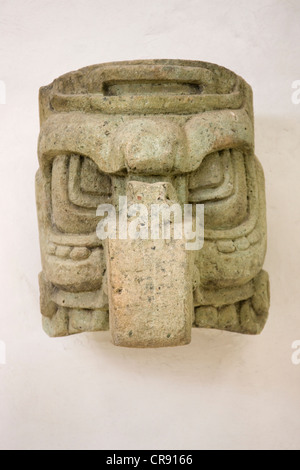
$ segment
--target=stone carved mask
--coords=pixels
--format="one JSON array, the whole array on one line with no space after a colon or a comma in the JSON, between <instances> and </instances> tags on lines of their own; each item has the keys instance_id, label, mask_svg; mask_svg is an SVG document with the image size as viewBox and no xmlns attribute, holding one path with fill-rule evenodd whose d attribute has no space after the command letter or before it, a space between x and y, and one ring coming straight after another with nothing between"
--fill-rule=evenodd
<instances>
[{"instance_id":1,"label":"stone carved mask","mask_svg":"<svg viewBox=\"0 0 300 470\"><path fill-rule=\"evenodd\" d=\"M40 91L41 131L39 141L39 169L36 180L36 188L43 271L40 276L41 308L44 329L52 337L69 335L82 332L111 330L114 344L132 347L153 347L183 345L190 342L192 327L218 329L247 334L259 334L265 325L269 308L269 286L267 273L262 270L266 249L266 229L264 179L262 168L254 154L252 90L244 80L225 68L203 62L159 60L96 65L64 75ZM187 250L184 240L170 239L98 239L96 231L99 220L96 208L102 204L113 204L119 217L119 196L127 196L129 203L158 204L204 204L204 246L196 251Z\"/></svg>"}]
</instances>

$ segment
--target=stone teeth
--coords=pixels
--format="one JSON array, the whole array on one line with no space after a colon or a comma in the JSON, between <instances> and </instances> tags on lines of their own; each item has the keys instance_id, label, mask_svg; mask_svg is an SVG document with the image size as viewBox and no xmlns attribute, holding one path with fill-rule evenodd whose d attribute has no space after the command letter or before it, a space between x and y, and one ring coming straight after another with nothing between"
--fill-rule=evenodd
<instances>
[{"instance_id":1,"label":"stone teeth","mask_svg":"<svg viewBox=\"0 0 300 470\"><path fill-rule=\"evenodd\" d=\"M216 328L218 323L218 312L217 308L210 306L204 306L197 308L195 311L195 326L201 328Z\"/></svg>"},{"instance_id":2,"label":"stone teeth","mask_svg":"<svg viewBox=\"0 0 300 470\"><path fill-rule=\"evenodd\" d=\"M239 321L237 311L235 304L233 304L220 308L219 311L219 318L218 327L221 329L235 330L238 329L239 325Z\"/></svg>"},{"instance_id":3,"label":"stone teeth","mask_svg":"<svg viewBox=\"0 0 300 470\"><path fill-rule=\"evenodd\" d=\"M259 330L259 324L258 324L256 315L252 307L251 301L249 300L242 303L240 314L241 321L243 332L246 334L251 334L255 335L258 334Z\"/></svg>"},{"instance_id":4,"label":"stone teeth","mask_svg":"<svg viewBox=\"0 0 300 470\"><path fill-rule=\"evenodd\" d=\"M238 239L233 242L232 240L221 240L217 242L217 247L219 252L224 253L232 253L236 251L236 250L240 251L244 251L248 249L250 246L255 244L259 242L261 238L261 235L259 231L255 229L252 233L245 237Z\"/></svg>"},{"instance_id":5,"label":"stone teeth","mask_svg":"<svg viewBox=\"0 0 300 470\"><path fill-rule=\"evenodd\" d=\"M250 244L249 240L245 237L238 239L234 242L236 249L239 251L243 251L247 250L250 246Z\"/></svg>"},{"instance_id":6,"label":"stone teeth","mask_svg":"<svg viewBox=\"0 0 300 470\"><path fill-rule=\"evenodd\" d=\"M218 241L217 245L218 251L222 252L223 253L231 253L235 252L236 248L232 240L221 240L223 241Z\"/></svg>"},{"instance_id":7,"label":"stone teeth","mask_svg":"<svg viewBox=\"0 0 300 470\"><path fill-rule=\"evenodd\" d=\"M255 230L251 231L253 232L249 234L247 238L251 245L253 245L259 242L261 238L261 235L259 231L255 229Z\"/></svg>"},{"instance_id":8,"label":"stone teeth","mask_svg":"<svg viewBox=\"0 0 300 470\"><path fill-rule=\"evenodd\" d=\"M75 247L77 248L73 248L70 254L70 258L75 261L83 260L88 258L89 257L91 253L89 249L86 247Z\"/></svg>"},{"instance_id":9,"label":"stone teeth","mask_svg":"<svg viewBox=\"0 0 300 470\"><path fill-rule=\"evenodd\" d=\"M56 256L60 258L68 258L71 252L71 247L67 246L58 246L56 250Z\"/></svg>"},{"instance_id":10,"label":"stone teeth","mask_svg":"<svg viewBox=\"0 0 300 470\"><path fill-rule=\"evenodd\" d=\"M56 253L57 246L54 243L50 242L47 246L47 254L51 255L55 255Z\"/></svg>"}]
</instances>

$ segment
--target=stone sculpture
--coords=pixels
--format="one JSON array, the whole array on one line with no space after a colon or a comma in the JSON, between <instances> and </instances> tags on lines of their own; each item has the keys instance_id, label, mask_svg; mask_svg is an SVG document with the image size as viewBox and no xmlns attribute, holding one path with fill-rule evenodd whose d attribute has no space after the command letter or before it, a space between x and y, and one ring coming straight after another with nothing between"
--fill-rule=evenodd
<instances>
[{"instance_id":1,"label":"stone sculpture","mask_svg":"<svg viewBox=\"0 0 300 470\"><path fill-rule=\"evenodd\" d=\"M113 63L93 66L64 75L40 90L40 109L39 168L36 180L37 202L43 271L40 276L41 308L44 329L52 338L83 332L111 330L114 344L132 347L156 347L182 345L190 343L192 327L218 329L247 334L260 334L266 322L269 308L269 283L267 273L262 270L266 249L266 220L263 170L254 153L254 135L252 90L244 80L223 67L198 61L159 60ZM198 250L188 250L185 239L176 239L173 233L167 238L123 239L119 236L120 224L116 226L115 236L100 241L96 231L102 218L96 208L109 204L116 208L117 218L121 218L120 197L126 197L129 204L141 204L147 208L154 204L162 204L166 207L204 204L204 244ZM142 228L148 230L150 222L146 218ZM127 213L124 220L134 220L133 214Z\"/></svg>"}]
</instances>

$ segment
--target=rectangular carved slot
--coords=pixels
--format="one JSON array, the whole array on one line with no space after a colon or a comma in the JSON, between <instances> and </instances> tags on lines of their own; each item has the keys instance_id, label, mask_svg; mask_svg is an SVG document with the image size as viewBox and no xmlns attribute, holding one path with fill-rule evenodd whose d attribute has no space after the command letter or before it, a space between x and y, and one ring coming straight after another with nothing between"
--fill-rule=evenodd
<instances>
[{"instance_id":1,"label":"rectangular carved slot","mask_svg":"<svg viewBox=\"0 0 300 470\"><path fill-rule=\"evenodd\" d=\"M167 94L182 95L197 95L202 94L203 88L200 84L194 83L188 83L172 81L123 81L125 82L104 83L103 88L103 92L105 96L139 95Z\"/></svg>"}]
</instances>

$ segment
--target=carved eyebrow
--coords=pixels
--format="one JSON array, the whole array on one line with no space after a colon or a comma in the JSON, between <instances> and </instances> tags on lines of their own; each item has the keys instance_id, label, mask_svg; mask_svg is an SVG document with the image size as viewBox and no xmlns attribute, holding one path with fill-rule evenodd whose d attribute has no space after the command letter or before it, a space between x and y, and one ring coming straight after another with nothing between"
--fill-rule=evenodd
<instances>
[{"instance_id":1,"label":"carved eyebrow","mask_svg":"<svg viewBox=\"0 0 300 470\"><path fill-rule=\"evenodd\" d=\"M101 172L111 174L121 172L126 168L122 152L113 152L113 158L111 158L113 141L112 137L117 131L121 118L117 116L107 116L99 114L89 114L74 112L64 113L54 114L45 121L41 129L39 144L39 152L40 166L45 169L55 156L62 154L75 154L84 156L93 160ZM186 134L187 144L187 154L185 160L176 163L176 170L182 170L182 163L184 172L194 172L200 165L205 156L210 153L228 148L242 148L253 151L254 136L252 123L247 113L243 110L225 110L217 112L213 111L188 119L182 131Z\"/></svg>"},{"instance_id":2,"label":"carved eyebrow","mask_svg":"<svg viewBox=\"0 0 300 470\"><path fill-rule=\"evenodd\" d=\"M251 153L254 149L254 133L253 126L249 117L245 110L224 110L216 112L214 111L205 113L201 115L193 117L186 123L185 130L187 137L189 152L189 162L191 171L197 170L206 156L211 153L221 151L227 149L232 149L239 148Z\"/></svg>"},{"instance_id":3,"label":"carved eyebrow","mask_svg":"<svg viewBox=\"0 0 300 470\"><path fill-rule=\"evenodd\" d=\"M41 129L38 147L40 166L44 168L57 156L62 154L67 155L74 154L84 156L93 160L102 173L113 173L124 170L125 166L123 159L115 157L114 159L110 159L111 149L111 139L110 135L114 130L116 124L113 120L108 123L104 116L98 115L87 115L80 113L66 113L62 114L55 114L46 120Z\"/></svg>"}]
</instances>

